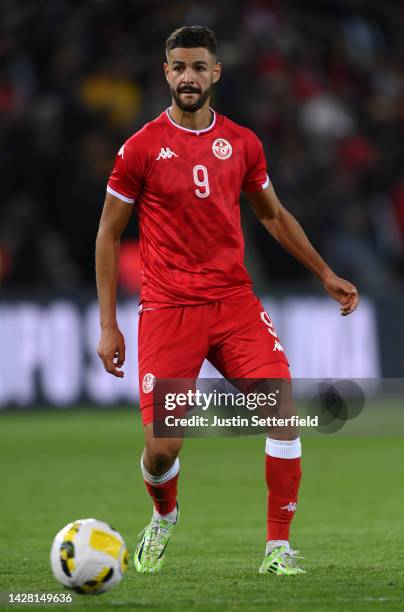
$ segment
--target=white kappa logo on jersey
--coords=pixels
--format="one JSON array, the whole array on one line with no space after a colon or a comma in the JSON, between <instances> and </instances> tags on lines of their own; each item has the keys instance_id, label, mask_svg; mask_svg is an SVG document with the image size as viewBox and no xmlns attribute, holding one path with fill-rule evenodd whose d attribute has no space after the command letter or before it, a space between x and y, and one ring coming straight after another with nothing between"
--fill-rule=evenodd
<instances>
[{"instance_id":1,"label":"white kappa logo on jersey","mask_svg":"<svg viewBox=\"0 0 404 612\"><path fill-rule=\"evenodd\" d=\"M124 154L125 144L123 144L119 150L118 152L118 156L121 156L123 160L124 158Z\"/></svg>"},{"instance_id":2,"label":"white kappa logo on jersey","mask_svg":"<svg viewBox=\"0 0 404 612\"><path fill-rule=\"evenodd\" d=\"M274 345L273 351L281 351L283 352L284 350L281 344L278 340L275 340Z\"/></svg>"},{"instance_id":3,"label":"white kappa logo on jersey","mask_svg":"<svg viewBox=\"0 0 404 612\"><path fill-rule=\"evenodd\" d=\"M143 392L146 393L150 393L153 389L155 385L156 381L155 377L152 373L148 373L144 375L142 384Z\"/></svg>"},{"instance_id":4,"label":"white kappa logo on jersey","mask_svg":"<svg viewBox=\"0 0 404 612\"><path fill-rule=\"evenodd\" d=\"M224 139L220 138L214 141L212 145L212 151L216 158L224 160L229 158L232 154L232 147L230 143Z\"/></svg>"},{"instance_id":5,"label":"white kappa logo on jersey","mask_svg":"<svg viewBox=\"0 0 404 612\"><path fill-rule=\"evenodd\" d=\"M289 512L294 512L296 509L296 502L289 502L288 504L280 508L280 509L284 509L288 511Z\"/></svg>"},{"instance_id":6,"label":"white kappa logo on jersey","mask_svg":"<svg viewBox=\"0 0 404 612\"><path fill-rule=\"evenodd\" d=\"M159 154L156 158L156 160L165 159L169 159L173 157L177 157L179 156L168 147L162 147Z\"/></svg>"}]
</instances>

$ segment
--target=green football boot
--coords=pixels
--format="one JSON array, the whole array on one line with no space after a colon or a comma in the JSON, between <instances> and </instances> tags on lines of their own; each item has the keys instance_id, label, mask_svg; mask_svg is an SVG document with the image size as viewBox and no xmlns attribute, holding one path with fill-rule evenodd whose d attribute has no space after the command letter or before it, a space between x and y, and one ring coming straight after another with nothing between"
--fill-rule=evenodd
<instances>
[{"instance_id":1,"label":"green football boot","mask_svg":"<svg viewBox=\"0 0 404 612\"><path fill-rule=\"evenodd\" d=\"M178 505L177 508L177 519L175 523L153 516L151 521L139 535L140 539L135 551L134 562L136 571L140 573L156 573L160 571L164 561L165 551L173 530L178 521L179 516Z\"/></svg>"},{"instance_id":2,"label":"green football boot","mask_svg":"<svg viewBox=\"0 0 404 612\"><path fill-rule=\"evenodd\" d=\"M259 570L260 574L269 573L280 575L292 575L303 574L306 572L296 564L296 558L303 558L298 556L298 551L294 551L286 546L278 546L273 549L265 558Z\"/></svg>"}]
</instances>

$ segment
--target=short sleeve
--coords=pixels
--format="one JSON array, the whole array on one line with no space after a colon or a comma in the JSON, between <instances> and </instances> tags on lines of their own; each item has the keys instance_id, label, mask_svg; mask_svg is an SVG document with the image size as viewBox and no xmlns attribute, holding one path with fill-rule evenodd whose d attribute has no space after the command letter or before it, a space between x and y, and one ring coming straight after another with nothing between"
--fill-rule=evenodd
<instances>
[{"instance_id":1,"label":"short sleeve","mask_svg":"<svg viewBox=\"0 0 404 612\"><path fill-rule=\"evenodd\" d=\"M144 172L142 158L139 148L129 140L119 150L115 160L114 166L107 185L107 192L128 203L134 203L136 200L142 188Z\"/></svg>"},{"instance_id":2,"label":"short sleeve","mask_svg":"<svg viewBox=\"0 0 404 612\"><path fill-rule=\"evenodd\" d=\"M268 187L270 182L267 172L267 167L265 155L262 144L256 135L250 132L247 140L246 153L246 174L242 183L242 190L247 193L252 193L257 192Z\"/></svg>"}]
</instances>

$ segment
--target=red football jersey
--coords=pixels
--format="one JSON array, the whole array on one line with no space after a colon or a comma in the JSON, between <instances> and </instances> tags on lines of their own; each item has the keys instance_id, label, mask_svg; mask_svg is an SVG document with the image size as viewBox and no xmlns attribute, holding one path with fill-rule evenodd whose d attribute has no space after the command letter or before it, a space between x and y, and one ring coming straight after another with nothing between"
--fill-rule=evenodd
<instances>
[{"instance_id":1,"label":"red football jersey","mask_svg":"<svg viewBox=\"0 0 404 612\"><path fill-rule=\"evenodd\" d=\"M269 183L262 144L253 132L214 112L212 122L208 128L197 131L184 128L173 121L167 110L128 139L119 151L106 190L129 204L135 203L138 209L140 233L140 251L142 270L141 302L159 302L167 304L200 304L215 301L251 288L252 283L244 265L244 242L241 228L239 200L240 191L256 192L267 187Z\"/></svg>"}]
</instances>

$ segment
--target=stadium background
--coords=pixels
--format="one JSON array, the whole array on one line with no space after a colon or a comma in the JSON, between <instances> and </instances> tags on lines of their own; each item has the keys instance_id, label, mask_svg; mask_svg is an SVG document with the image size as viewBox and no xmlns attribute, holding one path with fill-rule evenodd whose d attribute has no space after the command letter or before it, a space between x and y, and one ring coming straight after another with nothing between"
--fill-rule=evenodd
<instances>
[{"instance_id":1,"label":"stadium background","mask_svg":"<svg viewBox=\"0 0 404 612\"><path fill-rule=\"evenodd\" d=\"M2 116L0 170L3 184L0 212L0 364L0 406L26 404L46 399L52 404L67 404L84 398L104 402L131 398L130 385L137 395L135 349L127 365L127 389L104 376L94 352L98 336L94 298L94 242L107 179L116 151L125 138L168 106L169 98L161 67L165 37L179 24L203 22L216 30L225 74L214 95L214 107L241 123L252 127L264 142L272 181L283 202L296 215L317 248L338 273L358 285L364 304L351 320L338 321L336 305L322 295L319 283L266 234L243 199L241 204L246 241L246 260L258 293L266 298L297 376L402 376L404 367L403 330L404 245L403 52L401 33L404 11L399 2L376 4L343 1L309 2L302 11L297 2L141 2L90 1L79 4L58 0L45 2L4 3L1 40L0 108ZM120 288L129 347L136 347L136 295L139 287L138 230L135 214L123 242L120 270Z\"/></svg>"},{"instance_id":2,"label":"stadium background","mask_svg":"<svg viewBox=\"0 0 404 612\"><path fill-rule=\"evenodd\" d=\"M94 282L94 243L108 175L121 141L170 104L162 69L164 39L181 24L203 23L216 30L224 73L214 95L213 107L255 131L265 144L270 176L281 199L303 225L316 247L337 272L357 285L363 300L354 316L340 319L337 305L323 295L320 284L267 235L242 198L241 205L246 242L246 261L257 291L271 312L296 377L402 377L404 369L404 149L403 4L394 0L376 3L354 0L294 1L290 0L208 1L84 1L56 0L1 2L0 51L0 177L0 400L1 472L3 487L1 533L3 568L1 588L54 589L46 560L51 536L71 519L94 514L115 524L133 542L149 513L136 463L142 447L140 423L133 415L137 396L136 345L137 294L139 289L138 230L135 215L123 239L120 266L120 318L128 349L125 380L115 380L104 372L96 354L99 329ZM339 604L364 610L382 594L392 611L402 598L391 566L402 505L395 483L402 476L399 441L362 439L339 441L309 440L306 447L304 494L295 534L311 563L325 564L302 589L304 602L285 585L270 594L278 609L324 609ZM251 609L268 601L267 587L244 568L246 559L255 573L263 538L262 444L246 439L238 441L191 441L184 451L183 528L173 554L169 594L163 576L152 585L141 578L141 598L129 596L131 582L120 605L158 605L172 596L179 606L232 603ZM378 548L378 565L369 566L365 544L371 540ZM233 556L234 581L225 559ZM363 582L354 582L358 563ZM35 406L46 410L18 410ZM205 529L213 539L202 538Z\"/></svg>"}]
</instances>

